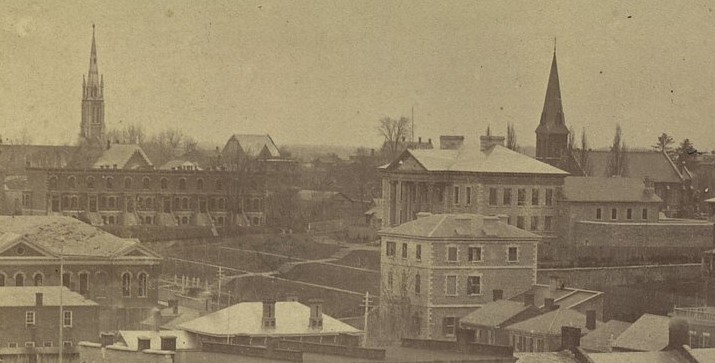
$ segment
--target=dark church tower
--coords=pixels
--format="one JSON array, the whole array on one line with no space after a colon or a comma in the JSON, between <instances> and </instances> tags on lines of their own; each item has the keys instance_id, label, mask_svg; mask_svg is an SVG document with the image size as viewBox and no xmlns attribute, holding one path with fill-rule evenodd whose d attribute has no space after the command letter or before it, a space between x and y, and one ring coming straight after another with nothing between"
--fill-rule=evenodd
<instances>
[{"instance_id":1,"label":"dark church tower","mask_svg":"<svg viewBox=\"0 0 715 363\"><path fill-rule=\"evenodd\" d=\"M81 122L81 135L84 140L92 142L102 142L104 137L105 127L104 115L103 80L98 71L97 58L95 39L95 27L93 24L93 32L91 48L89 71L87 77L83 79L82 119Z\"/></svg>"},{"instance_id":2,"label":"dark church tower","mask_svg":"<svg viewBox=\"0 0 715 363\"><path fill-rule=\"evenodd\" d=\"M536 130L536 159L550 164L560 168L564 156L566 156L569 131L565 124L565 120L562 106L557 64L556 53L555 48L547 88L543 110L541 116L540 123Z\"/></svg>"}]
</instances>

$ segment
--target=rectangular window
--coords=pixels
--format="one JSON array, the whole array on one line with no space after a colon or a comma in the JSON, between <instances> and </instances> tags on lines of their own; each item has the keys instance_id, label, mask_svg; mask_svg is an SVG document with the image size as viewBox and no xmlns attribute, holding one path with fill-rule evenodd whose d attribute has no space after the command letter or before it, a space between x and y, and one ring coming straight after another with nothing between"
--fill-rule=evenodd
<instances>
[{"instance_id":1,"label":"rectangular window","mask_svg":"<svg viewBox=\"0 0 715 363\"><path fill-rule=\"evenodd\" d=\"M530 227L532 231L537 231L538 229L538 224L539 220L538 216L532 216L531 219L531 223Z\"/></svg>"},{"instance_id":2,"label":"rectangular window","mask_svg":"<svg viewBox=\"0 0 715 363\"><path fill-rule=\"evenodd\" d=\"M543 352L544 350L544 340L540 338L537 338L536 341L536 352Z\"/></svg>"},{"instance_id":3,"label":"rectangular window","mask_svg":"<svg viewBox=\"0 0 715 363\"><path fill-rule=\"evenodd\" d=\"M522 188L519 188L518 190L517 201L517 205L522 206L524 206L526 203L526 189Z\"/></svg>"},{"instance_id":4,"label":"rectangular window","mask_svg":"<svg viewBox=\"0 0 715 363\"><path fill-rule=\"evenodd\" d=\"M73 319L72 311L68 311L67 310L63 311L63 326L66 327L72 327Z\"/></svg>"},{"instance_id":5,"label":"rectangular window","mask_svg":"<svg viewBox=\"0 0 715 363\"><path fill-rule=\"evenodd\" d=\"M472 192L472 188L470 187L466 187L466 189L465 193L466 193L465 197L466 201L466 205L471 205L471 201L472 195L471 197Z\"/></svg>"},{"instance_id":6,"label":"rectangular window","mask_svg":"<svg viewBox=\"0 0 715 363\"><path fill-rule=\"evenodd\" d=\"M417 244L416 247L415 256L416 260L421 260L421 245Z\"/></svg>"},{"instance_id":7,"label":"rectangular window","mask_svg":"<svg viewBox=\"0 0 715 363\"><path fill-rule=\"evenodd\" d=\"M647 220L648 218L648 209L644 208L642 210L642 218L643 220Z\"/></svg>"},{"instance_id":8,"label":"rectangular window","mask_svg":"<svg viewBox=\"0 0 715 363\"><path fill-rule=\"evenodd\" d=\"M537 206L539 205L539 189L534 189L536 188L532 189L531 200L532 205Z\"/></svg>"},{"instance_id":9,"label":"rectangular window","mask_svg":"<svg viewBox=\"0 0 715 363\"><path fill-rule=\"evenodd\" d=\"M455 186L454 189L454 204L457 205L460 203L460 188L457 186Z\"/></svg>"},{"instance_id":10,"label":"rectangular window","mask_svg":"<svg viewBox=\"0 0 715 363\"><path fill-rule=\"evenodd\" d=\"M701 336L701 348L710 348L712 344L711 341L711 337L710 333L704 332L703 332Z\"/></svg>"},{"instance_id":11,"label":"rectangular window","mask_svg":"<svg viewBox=\"0 0 715 363\"><path fill-rule=\"evenodd\" d=\"M26 312L25 321L26 325L33 325L36 323L35 318L35 312L33 311L28 311Z\"/></svg>"},{"instance_id":12,"label":"rectangular window","mask_svg":"<svg viewBox=\"0 0 715 363\"><path fill-rule=\"evenodd\" d=\"M449 296L456 296L457 294L457 276L453 275L448 275L450 276L446 276L446 295Z\"/></svg>"},{"instance_id":13,"label":"rectangular window","mask_svg":"<svg viewBox=\"0 0 715 363\"><path fill-rule=\"evenodd\" d=\"M518 261L518 248L516 247L508 247L508 261L510 262L514 262Z\"/></svg>"},{"instance_id":14,"label":"rectangular window","mask_svg":"<svg viewBox=\"0 0 715 363\"><path fill-rule=\"evenodd\" d=\"M32 193L30 192L23 192L22 199L22 206L25 208L31 208L32 206Z\"/></svg>"},{"instance_id":15,"label":"rectangular window","mask_svg":"<svg viewBox=\"0 0 715 363\"><path fill-rule=\"evenodd\" d=\"M53 342L51 341L46 341L43 343L43 347L51 347L53 346Z\"/></svg>"},{"instance_id":16,"label":"rectangular window","mask_svg":"<svg viewBox=\"0 0 715 363\"><path fill-rule=\"evenodd\" d=\"M489 205L494 206L498 204L497 199L498 199L498 195L497 188L490 188L489 191Z\"/></svg>"},{"instance_id":17,"label":"rectangular window","mask_svg":"<svg viewBox=\"0 0 715 363\"><path fill-rule=\"evenodd\" d=\"M393 257L395 256L396 251L396 247L395 242L386 242L386 256Z\"/></svg>"},{"instance_id":18,"label":"rectangular window","mask_svg":"<svg viewBox=\"0 0 715 363\"><path fill-rule=\"evenodd\" d=\"M479 276L469 276L467 282L467 295L480 295L481 293L481 277Z\"/></svg>"},{"instance_id":19,"label":"rectangular window","mask_svg":"<svg viewBox=\"0 0 715 363\"><path fill-rule=\"evenodd\" d=\"M25 344L24 344L26 348L34 348L35 346L35 342L33 341L27 341L29 342L25 342Z\"/></svg>"},{"instance_id":20,"label":"rectangular window","mask_svg":"<svg viewBox=\"0 0 715 363\"><path fill-rule=\"evenodd\" d=\"M511 205L512 189L510 188L507 188L503 189L503 205Z\"/></svg>"},{"instance_id":21,"label":"rectangular window","mask_svg":"<svg viewBox=\"0 0 715 363\"><path fill-rule=\"evenodd\" d=\"M18 343L16 342L9 342L8 345L9 348L18 348Z\"/></svg>"},{"instance_id":22,"label":"rectangular window","mask_svg":"<svg viewBox=\"0 0 715 363\"><path fill-rule=\"evenodd\" d=\"M553 204L553 189L549 188L548 187L545 191L545 205L548 206L552 206Z\"/></svg>"},{"instance_id":23,"label":"rectangular window","mask_svg":"<svg viewBox=\"0 0 715 363\"><path fill-rule=\"evenodd\" d=\"M457 247L453 246L449 246L447 250L447 261L452 262L456 262L457 260Z\"/></svg>"},{"instance_id":24,"label":"rectangular window","mask_svg":"<svg viewBox=\"0 0 715 363\"><path fill-rule=\"evenodd\" d=\"M595 217L597 220L601 220L602 218L602 209L600 208L596 208L596 217Z\"/></svg>"},{"instance_id":25,"label":"rectangular window","mask_svg":"<svg viewBox=\"0 0 715 363\"><path fill-rule=\"evenodd\" d=\"M627 209L626 219L628 220L632 220L632 209L630 208Z\"/></svg>"},{"instance_id":26,"label":"rectangular window","mask_svg":"<svg viewBox=\"0 0 715 363\"><path fill-rule=\"evenodd\" d=\"M611 218L612 220L616 220L618 217L618 212L617 208L612 208L611 211Z\"/></svg>"},{"instance_id":27,"label":"rectangular window","mask_svg":"<svg viewBox=\"0 0 715 363\"><path fill-rule=\"evenodd\" d=\"M403 243L402 245L402 249L401 254L403 259L406 259L408 256L408 250L407 243Z\"/></svg>"},{"instance_id":28,"label":"rectangular window","mask_svg":"<svg viewBox=\"0 0 715 363\"><path fill-rule=\"evenodd\" d=\"M443 332L445 336L454 336L456 332L456 322L457 318L453 317L444 317L443 320Z\"/></svg>"},{"instance_id":29,"label":"rectangular window","mask_svg":"<svg viewBox=\"0 0 715 363\"><path fill-rule=\"evenodd\" d=\"M469 247L468 250L468 259L471 263L472 262L482 261L482 248L480 247Z\"/></svg>"},{"instance_id":30,"label":"rectangular window","mask_svg":"<svg viewBox=\"0 0 715 363\"><path fill-rule=\"evenodd\" d=\"M552 224L552 216L545 216L544 219L544 230L547 231L551 231L553 227Z\"/></svg>"}]
</instances>

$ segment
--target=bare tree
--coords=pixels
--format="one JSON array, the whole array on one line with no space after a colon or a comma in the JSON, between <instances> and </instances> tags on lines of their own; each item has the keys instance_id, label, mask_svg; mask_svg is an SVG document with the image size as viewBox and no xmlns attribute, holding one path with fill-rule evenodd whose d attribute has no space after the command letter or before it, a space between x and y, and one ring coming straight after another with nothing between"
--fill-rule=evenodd
<instances>
[{"instance_id":1,"label":"bare tree","mask_svg":"<svg viewBox=\"0 0 715 363\"><path fill-rule=\"evenodd\" d=\"M573 127L570 127L568 131L569 131L567 141L567 150L572 153L575 148L575 133Z\"/></svg>"},{"instance_id":2,"label":"bare tree","mask_svg":"<svg viewBox=\"0 0 715 363\"><path fill-rule=\"evenodd\" d=\"M577 153L578 158L578 162L585 176L590 176L592 173L592 164L590 158L590 149L588 143L585 128L582 131L581 142L581 146Z\"/></svg>"},{"instance_id":3,"label":"bare tree","mask_svg":"<svg viewBox=\"0 0 715 363\"><path fill-rule=\"evenodd\" d=\"M394 155L400 150L407 136L410 135L411 127L409 118L401 117L398 119L393 119L389 117L385 117L380 120L377 130L384 138L384 147L386 152Z\"/></svg>"},{"instance_id":4,"label":"bare tree","mask_svg":"<svg viewBox=\"0 0 715 363\"><path fill-rule=\"evenodd\" d=\"M625 176L627 171L627 148L622 139L622 131L620 125L618 123L611 148L606 171L608 176Z\"/></svg>"},{"instance_id":5,"label":"bare tree","mask_svg":"<svg viewBox=\"0 0 715 363\"><path fill-rule=\"evenodd\" d=\"M518 146L517 139L517 135L513 124L509 123L507 127L507 131L506 146L511 150L518 152L520 152L520 147Z\"/></svg>"}]
</instances>

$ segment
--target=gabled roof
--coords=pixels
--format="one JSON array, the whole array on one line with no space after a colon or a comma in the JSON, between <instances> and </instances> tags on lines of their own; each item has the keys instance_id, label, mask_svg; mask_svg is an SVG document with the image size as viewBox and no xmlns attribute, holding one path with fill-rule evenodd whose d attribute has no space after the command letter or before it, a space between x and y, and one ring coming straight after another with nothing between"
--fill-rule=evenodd
<instances>
[{"instance_id":1,"label":"gabled roof","mask_svg":"<svg viewBox=\"0 0 715 363\"><path fill-rule=\"evenodd\" d=\"M511 174L569 175L564 171L520 153L514 151L500 145L495 145L483 151L479 149L479 145L473 145L465 142L459 149L406 150L397 159L388 165L387 170L394 170L399 169L401 165L409 159L415 161L423 171L438 172L463 172Z\"/></svg>"},{"instance_id":2,"label":"gabled roof","mask_svg":"<svg viewBox=\"0 0 715 363\"><path fill-rule=\"evenodd\" d=\"M659 203L663 200L654 193L647 193L645 185L643 180L635 178L615 177L575 177L571 176L565 178L563 188L564 200L572 202L631 202Z\"/></svg>"},{"instance_id":3,"label":"gabled roof","mask_svg":"<svg viewBox=\"0 0 715 363\"><path fill-rule=\"evenodd\" d=\"M614 320L609 321L600 325L581 339L580 346L588 351L599 352L609 352L611 348L611 343L629 327L631 326L631 323Z\"/></svg>"},{"instance_id":4,"label":"gabled roof","mask_svg":"<svg viewBox=\"0 0 715 363\"><path fill-rule=\"evenodd\" d=\"M343 333L348 334L362 332L350 326L323 313L323 329L313 329L309 328L310 308L298 302L275 302L275 316L276 324L275 328L267 329L262 328L262 320L263 302L243 302L179 325L180 328L197 334L222 337L229 336L279 336L302 335L313 335Z\"/></svg>"},{"instance_id":5,"label":"gabled roof","mask_svg":"<svg viewBox=\"0 0 715 363\"><path fill-rule=\"evenodd\" d=\"M280 158L280 153L276 145L268 134L234 134L231 138L236 140L246 154L252 157L258 157L265 148L267 150L271 158Z\"/></svg>"},{"instance_id":6,"label":"gabled roof","mask_svg":"<svg viewBox=\"0 0 715 363\"><path fill-rule=\"evenodd\" d=\"M557 309L511 325L505 328L510 331L514 330L523 331L534 333L553 335L560 336L562 326L576 327L581 329L582 335L591 331L586 328L586 315L572 309Z\"/></svg>"},{"instance_id":7,"label":"gabled roof","mask_svg":"<svg viewBox=\"0 0 715 363\"><path fill-rule=\"evenodd\" d=\"M664 152L650 151L627 151L625 159L626 169L624 177L636 178L643 180L648 177L655 182L672 183L680 183L684 181L684 178L670 158ZM588 151L591 169L589 174L596 177L609 177L612 175L607 175L608 165L611 152L606 150Z\"/></svg>"},{"instance_id":8,"label":"gabled roof","mask_svg":"<svg viewBox=\"0 0 715 363\"><path fill-rule=\"evenodd\" d=\"M15 242L20 241L40 250L47 251L55 256L93 257L98 258L118 258L129 255L129 258L152 260L159 260L160 256L146 248L136 240L121 238L78 220L70 217L60 216L0 216L0 233L7 234L8 238ZM136 256L135 250L139 252L140 256Z\"/></svg>"},{"instance_id":9,"label":"gabled roof","mask_svg":"<svg viewBox=\"0 0 715 363\"><path fill-rule=\"evenodd\" d=\"M561 97L560 87L557 63L556 51L554 51L551 68L548 81L544 104L539 125L536 130L536 133L561 134L568 134L569 130L565 125L565 121Z\"/></svg>"},{"instance_id":10,"label":"gabled roof","mask_svg":"<svg viewBox=\"0 0 715 363\"><path fill-rule=\"evenodd\" d=\"M536 240L540 238L538 235L529 232L499 221L498 217L492 216L487 217L477 214L435 214L418 218L395 227L387 228L380 231L380 235L398 235L418 237L439 238L466 237L464 238L514 238ZM488 221L485 225L485 217Z\"/></svg>"},{"instance_id":11,"label":"gabled roof","mask_svg":"<svg viewBox=\"0 0 715 363\"><path fill-rule=\"evenodd\" d=\"M527 305L520 302L505 300L500 300L486 303L480 308L472 312L466 316L460 319L460 323L468 325L477 326L499 327L505 322L519 314L531 308L536 310L537 308L532 305Z\"/></svg>"},{"instance_id":12,"label":"gabled roof","mask_svg":"<svg viewBox=\"0 0 715 363\"><path fill-rule=\"evenodd\" d=\"M654 351L661 350L668 345L669 337L669 326L670 318L666 316L662 316L649 314L644 314L627 329L613 342L612 347L625 350L638 351Z\"/></svg>"},{"instance_id":13,"label":"gabled roof","mask_svg":"<svg viewBox=\"0 0 715 363\"><path fill-rule=\"evenodd\" d=\"M129 161L137 154L150 168L153 165L141 147L135 144L113 144L108 149L103 151L101 156L97 159L93 165L93 168L115 168L124 169Z\"/></svg>"},{"instance_id":14,"label":"gabled roof","mask_svg":"<svg viewBox=\"0 0 715 363\"><path fill-rule=\"evenodd\" d=\"M36 306L36 293L43 293L43 306L60 306L60 288L57 286L23 286L21 287L11 286L0 287L0 307L27 307ZM72 291L66 287L62 287L62 304L67 307L74 306L99 306L95 302L86 298L80 294Z\"/></svg>"}]
</instances>

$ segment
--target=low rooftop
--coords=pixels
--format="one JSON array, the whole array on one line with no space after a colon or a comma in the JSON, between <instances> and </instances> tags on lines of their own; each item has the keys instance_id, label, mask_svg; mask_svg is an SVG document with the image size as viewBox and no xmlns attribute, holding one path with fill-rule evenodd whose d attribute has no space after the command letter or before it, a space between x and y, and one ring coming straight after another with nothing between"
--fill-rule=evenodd
<instances>
[{"instance_id":1,"label":"low rooftop","mask_svg":"<svg viewBox=\"0 0 715 363\"><path fill-rule=\"evenodd\" d=\"M556 336L561 336L561 327L566 326L581 328L582 335L592 331L586 328L586 315L571 309L557 309L508 326L505 330L514 331L519 331ZM601 322L597 322L597 327Z\"/></svg>"},{"instance_id":2,"label":"low rooftop","mask_svg":"<svg viewBox=\"0 0 715 363\"><path fill-rule=\"evenodd\" d=\"M496 238L521 239L536 240L541 238L537 235L500 221L498 216L485 216L477 214L430 214L402 224L398 226L384 229L379 232L383 235L398 235L419 237L440 238L468 237L473 238Z\"/></svg>"},{"instance_id":3,"label":"low rooftop","mask_svg":"<svg viewBox=\"0 0 715 363\"><path fill-rule=\"evenodd\" d=\"M532 309L537 310L537 308L532 305L527 305L520 302L505 300L497 300L483 305L482 307L472 312L466 316L460 319L460 324L463 324L471 326L480 326L499 327L513 317L531 308Z\"/></svg>"},{"instance_id":4,"label":"low rooftop","mask_svg":"<svg viewBox=\"0 0 715 363\"><path fill-rule=\"evenodd\" d=\"M60 287L56 286L25 286L21 287L11 286L0 287L0 307L26 307L37 306L36 293L42 293L42 306L60 306ZM98 304L91 300L86 298L78 293L72 291L65 287L62 287L62 306L98 306Z\"/></svg>"},{"instance_id":5,"label":"low rooftop","mask_svg":"<svg viewBox=\"0 0 715 363\"><path fill-rule=\"evenodd\" d=\"M562 309L573 309L586 302L604 295L604 293L599 291L580 289L563 286L556 284L559 286L554 286L543 284L534 284L529 289L510 298L509 300L519 302L523 302L526 294L533 294L534 298L534 304L541 309L545 306L545 300L548 298L554 298L554 304L558 305Z\"/></svg>"},{"instance_id":6,"label":"low rooftop","mask_svg":"<svg viewBox=\"0 0 715 363\"><path fill-rule=\"evenodd\" d=\"M651 203L659 203L663 200L655 194L653 190L648 191L643 180L635 178L613 177L568 177L564 179L563 194L565 200L571 202L628 202Z\"/></svg>"},{"instance_id":7,"label":"low rooftop","mask_svg":"<svg viewBox=\"0 0 715 363\"><path fill-rule=\"evenodd\" d=\"M649 314L644 314L620 335L616 339L612 344L613 348L632 351L654 351L661 350L668 345L669 337L669 317Z\"/></svg>"}]
</instances>

